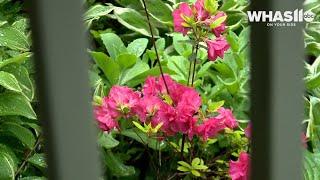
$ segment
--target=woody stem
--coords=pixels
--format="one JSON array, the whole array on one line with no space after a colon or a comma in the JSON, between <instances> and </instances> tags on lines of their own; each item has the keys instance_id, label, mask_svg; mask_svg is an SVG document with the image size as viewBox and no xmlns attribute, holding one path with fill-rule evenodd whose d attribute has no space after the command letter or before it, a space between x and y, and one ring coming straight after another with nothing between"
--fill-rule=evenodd
<instances>
[{"instance_id":1,"label":"woody stem","mask_svg":"<svg viewBox=\"0 0 320 180\"><path fill-rule=\"evenodd\" d=\"M145 0L143 0L144 8L146 15L150 31L152 39L152 41L156 55L157 61L159 66L160 72L162 77L168 94L170 94L169 91L167 83L165 77L164 79L164 75L162 67L156 45L154 35L152 28L152 26L150 20L149 15L146 4Z\"/></svg>"}]
</instances>

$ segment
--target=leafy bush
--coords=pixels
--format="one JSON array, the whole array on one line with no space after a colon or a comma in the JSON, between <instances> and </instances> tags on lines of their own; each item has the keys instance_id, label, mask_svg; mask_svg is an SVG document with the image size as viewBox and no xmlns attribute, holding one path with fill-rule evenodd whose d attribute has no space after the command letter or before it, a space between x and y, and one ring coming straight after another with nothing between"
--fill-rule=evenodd
<instances>
[{"instance_id":1,"label":"leafy bush","mask_svg":"<svg viewBox=\"0 0 320 180\"><path fill-rule=\"evenodd\" d=\"M89 70L93 99L98 126L102 129L97 136L98 143L102 150L105 167L104 179L172 179L177 178L190 179L211 177L215 179L235 179L241 169L245 175L248 170L247 166L250 159L250 138L249 111L250 103L248 82L250 78L249 36L250 32L246 12L249 8L249 1L245 0L202 1L190 0L146 0L147 14L143 0L112 0L108 1L86 0L87 9L84 15L84 22L93 39L88 52L93 59ZM0 179L45 179L46 164L43 149L41 131L36 113L37 104L35 87L29 24L24 6L23 1L0 0ZM316 15L315 21L305 24L305 48L308 56L305 64L306 74L304 79L306 84L305 103L305 118L302 122L304 128L303 139L305 147L304 179L318 179L319 165L320 77L320 37L319 30L320 18L319 13L320 2L308 0L304 2L304 10L312 10ZM189 116L192 120L176 116L168 122L165 117L158 118L160 112L167 115L163 110L169 109L182 116ZM209 23L200 23L207 18L200 19L197 13L202 7L204 17L209 11ZM195 13L183 8L183 2L198 6ZM223 41L223 50L215 48L216 40ZM149 87L159 93L148 92ZM184 123L191 123L193 129ZM159 68L160 61L162 70Z\"/></svg>"}]
</instances>

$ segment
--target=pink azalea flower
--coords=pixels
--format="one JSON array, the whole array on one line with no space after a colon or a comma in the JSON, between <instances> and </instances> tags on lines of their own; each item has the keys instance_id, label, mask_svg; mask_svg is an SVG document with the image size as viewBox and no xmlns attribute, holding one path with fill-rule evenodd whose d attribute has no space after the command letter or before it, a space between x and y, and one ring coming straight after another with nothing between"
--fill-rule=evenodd
<instances>
[{"instance_id":1,"label":"pink azalea flower","mask_svg":"<svg viewBox=\"0 0 320 180\"><path fill-rule=\"evenodd\" d=\"M226 26L226 20L222 22L220 26L212 29L213 34L217 37L220 37L220 34L225 30ZM209 27L210 26L210 22L214 22L217 19L224 16L228 16L227 15L226 13L221 11L222 12L220 12L206 21L206 23Z\"/></svg>"},{"instance_id":2,"label":"pink azalea flower","mask_svg":"<svg viewBox=\"0 0 320 180\"><path fill-rule=\"evenodd\" d=\"M108 108L112 111L113 115L113 116L117 116L121 114L128 118L129 117L131 116L131 109L139 104L140 92L133 92L133 90L125 86L113 86L110 91L107 102L106 101Z\"/></svg>"},{"instance_id":3,"label":"pink azalea flower","mask_svg":"<svg viewBox=\"0 0 320 180\"><path fill-rule=\"evenodd\" d=\"M185 27L181 24L183 23L186 23L184 19L182 18L182 14L188 17L191 17L192 15L192 11L188 3L184 2L180 5L179 9L174 10L172 14L174 21L174 31L179 32L183 32L181 33L185 36L189 30L190 28Z\"/></svg>"},{"instance_id":4,"label":"pink azalea flower","mask_svg":"<svg viewBox=\"0 0 320 180\"><path fill-rule=\"evenodd\" d=\"M196 113L199 109L202 102L202 100L200 96L194 89L195 88L187 87L183 86L183 90L181 93L180 91L181 97L177 103L177 110L182 113L184 114L188 114L192 115Z\"/></svg>"},{"instance_id":5,"label":"pink azalea flower","mask_svg":"<svg viewBox=\"0 0 320 180\"><path fill-rule=\"evenodd\" d=\"M225 57L224 56L224 52L228 50L230 47L230 46L227 41L226 41L224 36L220 36L220 37L213 40L206 40L206 41L208 48L208 59L211 61L215 61L218 56L221 58Z\"/></svg>"},{"instance_id":6,"label":"pink azalea flower","mask_svg":"<svg viewBox=\"0 0 320 180\"><path fill-rule=\"evenodd\" d=\"M217 135L219 131L223 130L225 127L225 123L224 125L223 120L218 119L214 118L211 118L207 120L202 124L198 127L198 133L197 131L198 136L202 137L205 143L208 138L212 138L216 136Z\"/></svg>"},{"instance_id":7,"label":"pink azalea flower","mask_svg":"<svg viewBox=\"0 0 320 180\"><path fill-rule=\"evenodd\" d=\"M251 123L248 123L247 127L244 129L245 134L248 139L252 138L251 137Z\"/></svg>"},{"instance_id":8,"label":"pink azalea flower","mask_svg":"<svg viewBox=\"0 0 320 180\"><path fill-rule=\"evenodd\" d=\"M175 121L177 116L175 109L173 107L166 103L163 103L158 112L157 118L153 119L151 123L153 127L161 123L163 123L160 129L163 131L165 136L173 136L174 134L177 130L178 129Z\"/></svg>"},{"instance_id":9,"label":"pink azalea flower","mask_svg":"<svg viewBox=\"0 0 320 180\"><path fill-rule=\"evenodd\" d=\"M308 147L307 144L307 139L306 135L302 132L301 137L303 146L306 148Z\"/></svg>"},{"instance_id":10,"label":"pink azalea flower","mask_svg":"<svg viewBox=\"0 0 320 180\"><path fill-rule=\"evenodd\" d=\"M170 75L166 74L164 74L164 78L170 92L175 90L176 89L180 86L183 86L179 84L172 79ZM159 83L161 93L163 94L167 93L166 87L162 76L161 75L158 79L158 85Z\"/></svg>"},{"instance_id":11,"label":"pink azalea flower","mask_svg":"<svg viewBox=\"0 0 320 180\"><path fill-rule=\"evenodd\" d=\"M110 131L114 129L116 127L120 132L120 128L117 122L112 117L109 109L105 106L106 104L104 103L106 98L104 98L103 101L103 106L97 106L94 108L94 112L97 122L98 125L101 130L106 131Z\"/></svg>"},{"instance_id":12,"label":"pink azalea flower","mask_svg":"<svg viewBox=\"0 0 320 180\"><path fill-rule=\"evenodd\" d=\"M154 96L158 94L159 92L160 94L160 87L158 83L156 81L156 77L151 77L149 75L145 81L144 85L142 89L142 92L144 96Z\"/></svg>"},{"instance_id":13,"label":"pink azalea flower","mask_svg":"<svg viewBox=\"0 0 320 180\"><path fill-rule=\"evenodd\" d=\"M133 113L138 115L141 122L146 122L146 120L150 120L150 118L156 118L157 114L157 112L163 102L157 97L155 96L144 96L144 97L140 99L140 103L136 106L132 108L132 111Z\"/></svg>"},{"instance_id":14,"label":"pink azalea flower","mask_svg":"<svg viewBox=\"0 0 320 180\"><path fill-rule=\"evenodd\" d=\"M223 120L225 124L228 128L233 129L238 126L239 126L239 124L236 119L232 114L232 111L228 109L226 109L222 107L221 107L216 111L220 113L216 118L219 119Z\"/></svg>"},{"instance_id":15,"label":"pink azalea flower","mask_svg":"<svg viewBox=\"0 0 320 180\"><path fill-rule=\"evenodd\" d=\"M250 157L246 152L242 152L239 157L239 159L237 162L230 160L230 165L229 172L228 170L230 176L232 180L247 180L249 179L250 163Z\"/></svg>"},{"instance_id":16,"label":"pink azalea flower","mask_svg":"<svg viewBox=\"0 0 320 180\"><path fill-rule=\"evenodd\" d=\"M205 10L204 5L204 1L206 0L198 0L194 3L196 4L192 7L192 9L195 8L196 10L196 19L199 21L203 21L207 19L208 17L209 19L210 14L209 12Z\"/></svg>"}]
</instances>

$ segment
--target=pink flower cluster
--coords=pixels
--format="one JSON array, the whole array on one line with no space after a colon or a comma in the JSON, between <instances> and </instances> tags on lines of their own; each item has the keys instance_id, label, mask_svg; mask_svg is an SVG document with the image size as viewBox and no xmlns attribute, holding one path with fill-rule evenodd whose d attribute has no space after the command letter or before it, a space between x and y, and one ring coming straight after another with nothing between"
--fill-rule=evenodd
<instances>
[{"instance_id":1,"label":"pink flower cluster","mask_svg":"<svg viewBox=\"0 0 320 180\"><path fill-rule=\"evenodd\" d=\"M219 18L223 17L228 15L222 11L215 14L210 14L206 9L204 5L205 0L197 0L194 5L190 6L188 3L184 2L179 6L179 8L173 11L172 15L174 19L174 31L180 32L185 36L190 30L194 31L197 27L206 26L210 27L211 23L215 22ZM217 37L213 40L207 39L205 40L208 48L208 59L211 61L215 61L217 57L224 58L224 52L228 50L231 47L225 39L225 36L220 36L226 28L226 19L217 27L211 28L212 33ZM187 21L186 18L190 18L197 24L196 28L193 27L193 24Z\"/></svg>"},{"instance_id":2,"label":"pink flower cluster","mask_svg":"<svg viewBox=\"0 0 320 180\"><path fill-rule=\"evenodd\" d=\"M246 152L242 152L239 156L239 160L237 162L230 160L230 167L228 172L232 180L247 180L249 179L250 163L250 157Z\"/></svg>"},{"instance_id":3,"label":"pink flower cluster","mask_svg":"<svg viewBox=\"0 0 320 180\"><path fill-rule=\"evenodd\" d=\"M95 115L100 128L105 131L110 131L116 128L120 130L118 122L121 118L127 118L137 117L141 122L150 123L154 127L161 123L163 124L160 129L164 136L173 136L177 133L187 134L190 140L196 135L203 138L204 141L217 135L219 131L223 130L227 127L232 129L239 125L231 111L222 107L218 109L219 116L209 118L203 121L198 118L197 114L202 103L202 100L199 94L193 88L182 85L172 80L169 75L164 75L170 94L168 94L162 77L158 78L154 77L148 77L146 80L141 93L137 91L133 92L133 90L125 86L113 86L108 97L103 98L103 105L95 107Z\"/></svg>"}]
</instances>

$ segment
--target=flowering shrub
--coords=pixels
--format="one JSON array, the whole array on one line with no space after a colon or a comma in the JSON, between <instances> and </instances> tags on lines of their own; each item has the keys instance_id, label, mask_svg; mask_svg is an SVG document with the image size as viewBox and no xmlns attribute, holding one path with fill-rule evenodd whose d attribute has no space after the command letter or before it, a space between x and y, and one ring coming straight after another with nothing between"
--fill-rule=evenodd
<instances>
[{"instance_id":1,"label":"flowering shrub","mask_svg":"<svg viewBox=\"0 0 320 180\"><path fill-rule=\"evenodd\" d=\"M98 142L102 149L107 168L103 178L146 179L249 179L250 165L250 156L251 128L249 112L250 103L248 82L250 73L249 40L250 29L245 11L248 9L249 1L177 0L126 1L112 1L108 5L95 4L85 13L85 20L96 41L97 48L89 52L95 62L90 71L94 96L94 111L97 123L102 131L98 137ZM316 81L319 76L318 61L306 66L308 72L305 79L310 97L306 97L308 111L306 115L307 133L303 133L302 140L306 150L305 179L314 179L312 175L319 168L313 168L318 160L318 147L317 143L319 117L317 112L320 102ZM309 23L306 30L306 46L310 55L319 56L316 46L317 23ZM306 9L316 6L306 3Z\"/></svg>"},{"instance_id":2,"label":"flowering shrub","mask_svg":"<svg viewBox=\"0 0 320 180\"><path fill-rule=\"evenodd\" d=\"M166 157L180 157L176 159L165 162L176 166L176 172L164 174L172 178L176 176L193 178L198 177L204 178L209 177L228 177L234 179L248 179L248 165L249 157L247 153L248 149L248 141L243 130L230 108L223 107L224 101L209 101L194 88L197 71L197 65L207 59L218 64L218 57L222 60L230 46L226 39L227 35L226 29L227 13L219 11L217 2L212 0L197 0L193 5L183 2L172 13L174 25L174 31L181 33L183 38L178 43L189 44L191 52L187 55L188 61L184 61L185 65L180 71L189 71L185 81L178 82L176 77L162 72L159 53L155 51L155 60L159 62L160 76L147 76L138 90L125 85L115 85L111 87L107 97L96 97L95 114L98 126L108 134L121 134L139 141L148 148L159 150L159 154L164 153ZM161 172L161 156L159 166L156 161L151 163L159 179L163 179ZM152 156L148 149L148 159L153 162ZM200 56L203 51L207 51L207 57ZM155 49L158 42L153 44ZM150 52L148 57L153 58ZM213 148L218 148L212 152ZM236 161L238 156L240 161Z\"/></svg>"}]
</instances>

